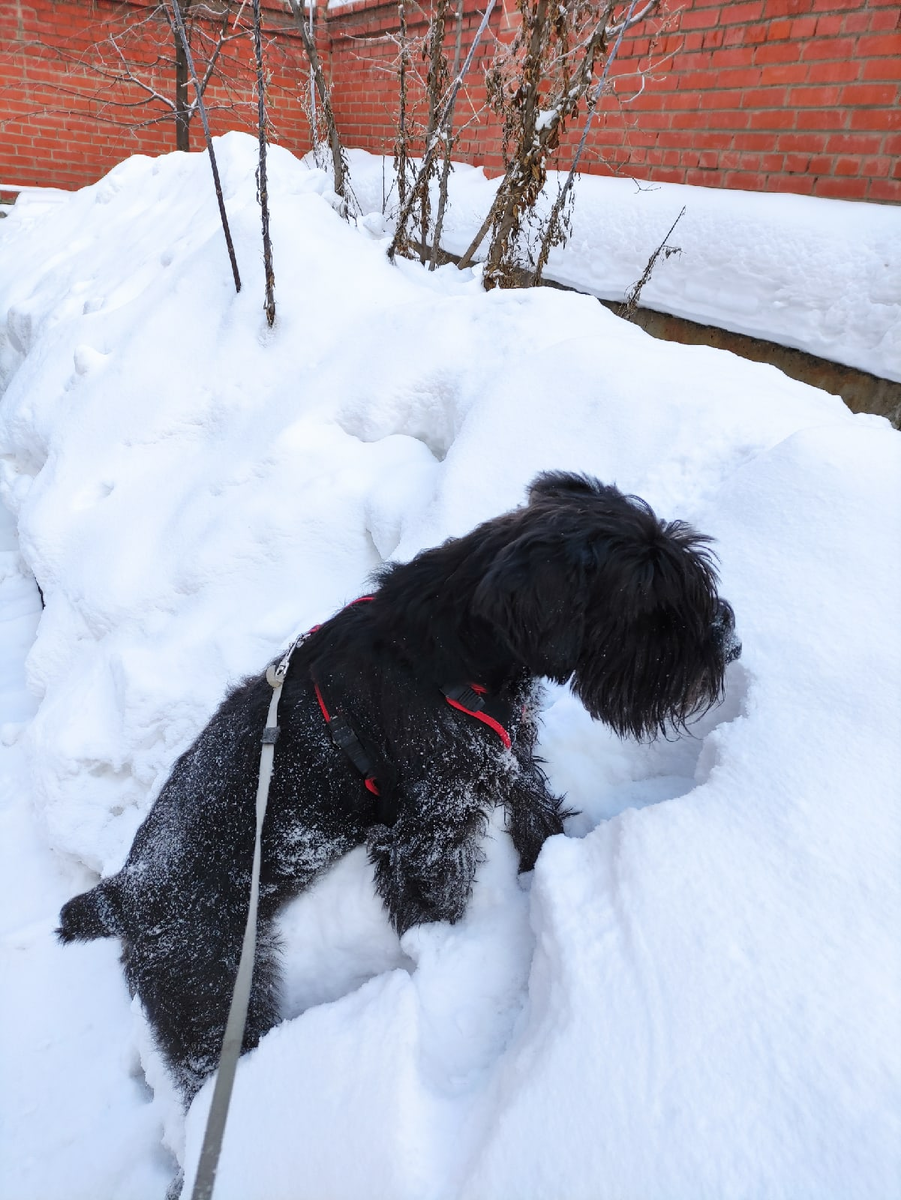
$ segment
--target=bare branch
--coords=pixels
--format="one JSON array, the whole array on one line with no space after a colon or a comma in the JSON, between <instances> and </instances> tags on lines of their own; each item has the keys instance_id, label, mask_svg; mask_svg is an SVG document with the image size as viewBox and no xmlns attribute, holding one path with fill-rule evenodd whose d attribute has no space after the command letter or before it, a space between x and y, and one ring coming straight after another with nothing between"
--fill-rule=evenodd
<instances>
[{"instance_id":1,"label":"bare branch","mask_svg":"<svg viewBox=\"0 0 901 1200\"><path fill-rule=\"evenodd\" d=\"M220 214L237 292L241 291L241 282L227 218L219 175L205 106L202 98L192 55L179 5L179 0L170 0L173 14L197 96L197 102L203 126Z\"/></svg>"}]
</instances>

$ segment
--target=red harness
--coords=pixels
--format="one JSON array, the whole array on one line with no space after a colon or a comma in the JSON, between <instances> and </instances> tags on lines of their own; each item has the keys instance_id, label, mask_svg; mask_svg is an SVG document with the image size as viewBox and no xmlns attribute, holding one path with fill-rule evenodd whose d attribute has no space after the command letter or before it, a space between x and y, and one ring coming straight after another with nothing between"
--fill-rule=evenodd
<instances>
[{"instance_id":1,"label":"red harness","mask_svg":"<svg viewBox=\"0 0 901 1200\"><path fill-rule=\"evenodd\" d=\"M313 680L316 698L335 745L345 753L362 776L365 788L375 796L382 797L376 778L375 766L342 712L333 706L331 711L319 683ZM486 688L478 684L457 684L445 686L440 689L451 707L483 723L497 735L506 749L512 748L511 736L502 721L508 706L489 700ZM396 807L383 798L379 819L390 825L396 815ZM356 604L373 600L372 595L360 597L351 603ZM310 630L310 635L322 626L317 625Z\"/></svg>"}]
</instances>

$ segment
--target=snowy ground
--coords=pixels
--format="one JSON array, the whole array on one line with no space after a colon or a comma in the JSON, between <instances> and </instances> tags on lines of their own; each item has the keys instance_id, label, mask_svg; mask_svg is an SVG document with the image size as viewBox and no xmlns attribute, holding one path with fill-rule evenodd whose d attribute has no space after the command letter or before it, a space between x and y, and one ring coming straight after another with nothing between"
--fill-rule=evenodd
<instances>
[{"instance_id":1,"label":"snowy ground","mask_svg":"<svg viewBox=\"0 0 901 1200\"><path fill-rule=\"evenodd\" d=\"M901 382L901 209L897 206L638 181L628 178L583 176L576 183L572 233L567 245L552 250L545 276L607 300L621 302L684 208L684 214L666 243L680 253L659 258L640 300L647 307L798 349ZM457 163L450 177L450 204L441 246L461 255L476 234L490 206L499 179L487 180L483 169ZM365 213L391 211L398 201L383 159L360 150L350 154L351 183ZM555 196L558 175L552 171L547 188Z\"/></svg>"},{"instance_id":2,"label":"snowy ground","mask_svg":"<svg viewBox=\"0 0 901 1200\"><path fill-rule=\"evenodd\" d=\"M234 295L204 156L136 157L62 203L25 202L0 227L0 463L3 498L16 519L0 533L2 879L2 1200L160 1200L178 1164L196 1162L209 1088L184 1120L122 981L112 941L61 949L51 936L61 901L119 865L164 776L232 683L362 588L368 572L519 503L530 476L545 467L587 470L714 534L745 653L730 669L726 701L689 738L647 747L615 740L562 689L549 693L542 746L553 782L581 812L520 881L505 833L495 828L466 920L412 931L398 944L373 897L365 859L353 854L286 914L285 1021L240 1063L216 1200L518 1200L890 1197L901 1183L901 832L898 815L901 551L901 437L881 418L851 415L838 399L721 351L657 342L586 297L546 290L484 294L472 273L387 265L377 216L353 230L334 214L325 177L280 151L272 157L278 325L264 326L252 139L229 134L218 147L244 289ZM732 217L729 253L704 284L737 308L742 298L729 262L749 257L759 231ZM868 276L866 247L847 250L847 278ZM802 326L817 307L813 286L796 317ZM827 245L808 274L826 277Z\"/></svg>"}]
</instances>

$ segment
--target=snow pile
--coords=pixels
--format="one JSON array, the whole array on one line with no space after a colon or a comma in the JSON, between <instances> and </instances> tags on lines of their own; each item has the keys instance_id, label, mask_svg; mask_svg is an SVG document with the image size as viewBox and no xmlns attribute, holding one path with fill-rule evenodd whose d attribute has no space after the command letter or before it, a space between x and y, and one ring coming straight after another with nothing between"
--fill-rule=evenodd
<instances>
[{"instance_id":1,"label":"snow pile","mask_svg":"<svg viewBox=\"0 0 901 1200\"><path fill-rule=\"evenodd\" d=\"M901 382L901 209L897 206L640 181L631 179L583 175L576 182L572 234L566 246L552 250L545 277L619 303L638 279L684 207L685 213L666 243L681 252L659 259L640 297L643 306L790 347ZM450 204L441 243L446 250L462 255L488 212L498 180L487 180L483 169L457 163L450 178ZM397 208L396 192L383 197L392 167L381 158L360 150L350 153L351 181L365 211ZM551 171L546 191L555 197L558 175Z\"/></svg>"},{"instance_id":2,"label":"snow pile","mask_svg":"<svg viewBox=\"0 0 901 1200\"><path fill-rule=\"evenodd\" d=\"M549 693L542 747L553 783L581 811L521 880L505 833L496 827L464 922L413 929L399 944L373 897L365 855L355 852L285 914L285 1021L240 1063L216 1198L443 1200L850 1196L885 1198L901 1173L901 987L897 709L901 645L892 602L901 585L901 437L881 418L851 415L838 399L722 352L655 341L587 297L547 290L483 293L473 273L387 265L384 239L339 220L325 175L275 150L271 170L278 323L265 327L252 139L232 133L219 141L220 167L245 288L234 294L204 155L133 158L53 210L19 204L0 230L1 487L47 604L26 666L38 711L9 756L26 752L40 835L26 831L22 774L8 768L6 888L16 897L3 941L6 993L3 1196L11 1200L152 1199L176 1170L162 1143L193 1173L210 1087L183 1121L136 1008L131 1012L111 941L63 950L51 941L59 901L122 863L133 833L176 757L198 733L230 683L259 668L294 635L362 591L368 571L386 557L405 558L521 501L526 483L541 468L590 471L715 535L745 654L730 668L726 701L688 738L645 746L617 741L560 688ZM734 276L710 284L731 296Z\"/></svg>"}]
</instances>

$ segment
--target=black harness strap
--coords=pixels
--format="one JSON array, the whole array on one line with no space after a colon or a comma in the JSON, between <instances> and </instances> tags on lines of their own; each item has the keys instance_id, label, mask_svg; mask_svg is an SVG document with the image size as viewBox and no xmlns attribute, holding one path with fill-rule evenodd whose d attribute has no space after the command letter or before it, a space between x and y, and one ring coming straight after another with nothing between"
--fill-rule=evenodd
<instances>
[{"instance_id":1,"label":"black harness strap","mask_svg":"<svg viewBox=\"0 0 901 1200\"><path fill-rule=\"evenodd\" d=\"M363 778L364 786L376 798L375 821L393 826L398 814L398 804L390 784L390 771L382 763L382 770L377 766L340 708L325 696L321 683L313 679L313 686L319 706L333 742L347 757ZM463 682L439 687L449 705L491 728L508 750L511 746L511 738L507 728L512 717L512 704L497 697L491 697L481 685ZM373 596L362 596L352 604L373 600ZM354 809L358 814L364 811L363 804L354 804ZM310 633L321 627L316 625ZM377 781L382 778L382 787Z\"/></svg>"},{"instance_id":2,"label":"black harness strap","mask_svg":"<svg viewBox=\"0 0 901 1200\"><path fill-rule=\"evenodd\" d=\"M498 697L489 696L484 687L476 684L459 683L442 686L440 689L451 706L481 722L493 730L501 740L506 749L510 749L512 742L507 727L510 723L512 712L512 705Z\"/></svg>"}]
</instances>

